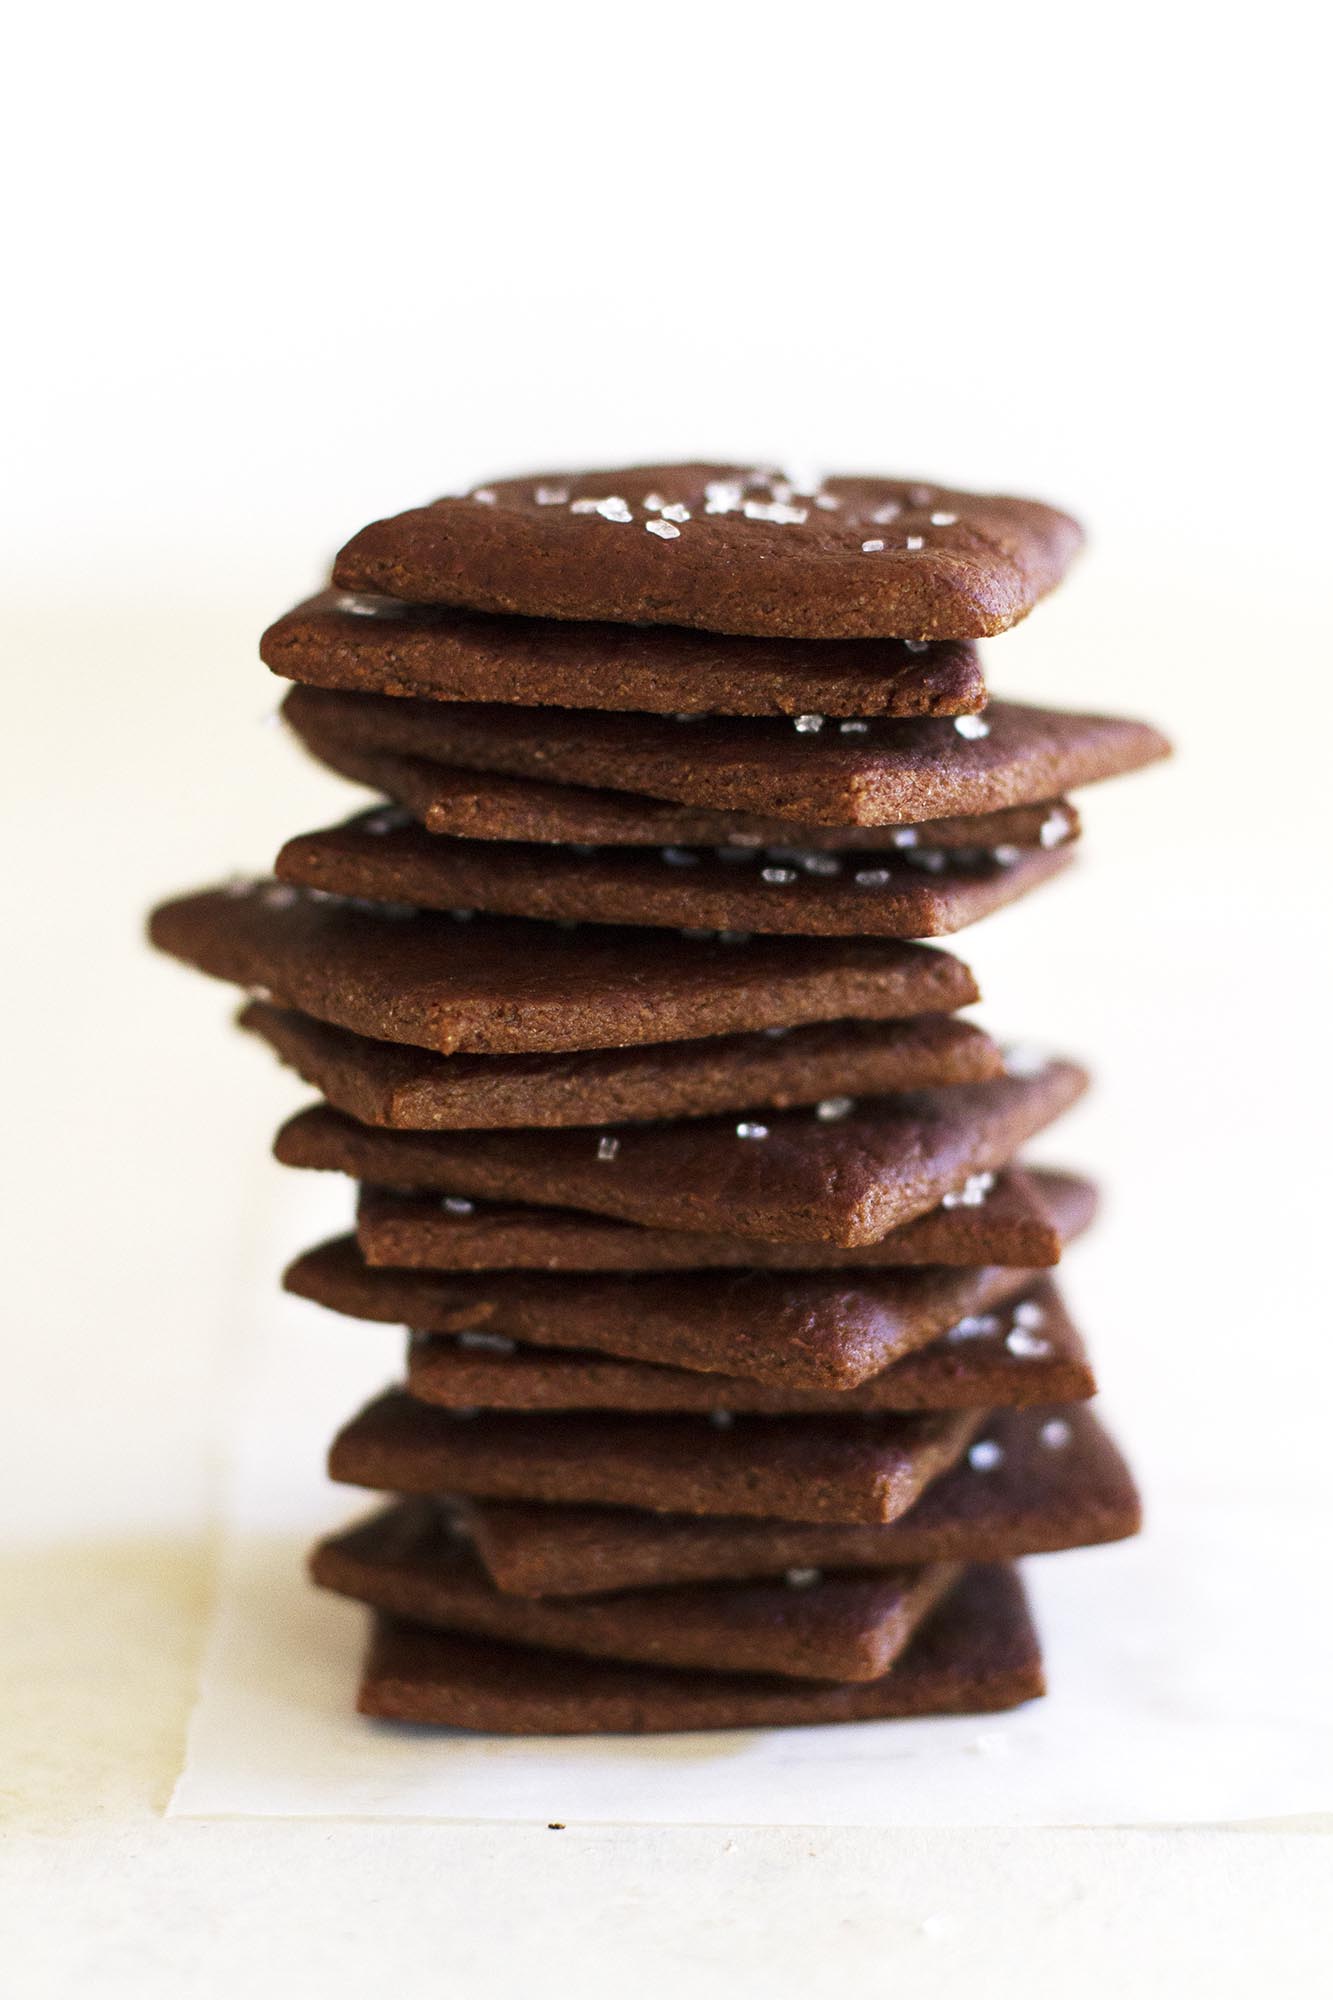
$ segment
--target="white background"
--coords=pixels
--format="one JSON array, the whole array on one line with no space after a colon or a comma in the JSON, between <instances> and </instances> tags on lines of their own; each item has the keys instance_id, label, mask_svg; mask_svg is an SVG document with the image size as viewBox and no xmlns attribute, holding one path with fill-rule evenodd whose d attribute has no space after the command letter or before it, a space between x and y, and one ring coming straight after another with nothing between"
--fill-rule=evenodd
<instances>
[{"instance_id":1,"label":"white background","mask_svg":"<svg viewBox=\"0 0 1333 2000\"><path fill-rule=\"evenodd\" d=\"M1326 1006L1327 595L1319 571L1328 457L1319 58L1308 8L656 5L30 8L6 41L9 226L3 582L7 700L7 1235L6 1630L17 1671L2 1714L14 1807L8 1960L41 1992L216 1992L316 1973L324 1990L528 1990L553 1953L594 1992L629 1977L816 1994L901 1978L935 1992L1177 1989L1187 1970L1224 1992L1307 1990L1320 1839L1308 1832L810 1834L163 1823L209 1592L219 1462L255 1278L273 1265L284 1200L263 1148L292 1087L222 1033L228 998L142 953L136 927L155 895L268 856L280 835L332 811L339 794L261 724L277 691L253 656L257 630L315 579L333 548L368 517L508 469L699 455L799 458L1036 493L1080 512L1095 540L1064 594L988 654L1001 689L1148 713L1179 741L1173 767L1088 801L1089 853L1076 875L968 942L994 1021L1089 1053L1104 1084L1057 1149L1112 1182L1109 1219L1070 1281L1165 1533L1175 1492L1233 1503L1251 1482L1307 1508L1310 1579L1320 1576L1328 1399ZM1272 1618L1273 1684L1282 1685L1282 1612L1252 1575L1237 1578L1237 1615Z\"/></svg>"}]
</instances>

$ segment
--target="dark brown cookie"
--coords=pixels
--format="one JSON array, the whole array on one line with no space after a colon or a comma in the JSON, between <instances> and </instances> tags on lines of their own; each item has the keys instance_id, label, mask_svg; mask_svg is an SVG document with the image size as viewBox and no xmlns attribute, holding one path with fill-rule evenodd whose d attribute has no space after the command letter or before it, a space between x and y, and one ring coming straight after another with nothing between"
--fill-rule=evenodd
<instances>
[{"instance_id":1,"label":"dark brown cookie","mask_svg":"<svg viewBox=\"0 0 1333 2000\"><path fill-rule=\"evenodd\" d=\"M503 1594L432 1502L408 1500L320 1543L311 1556L311 1577L321 1586L420 1625L599 1658L730 1672L774 1673L798 1679L866 1681L886 1674L925 1618L960 1577L959 1566L946 1564L820 1579L807 1587L787 1582L702 1586L543 1602Z\"/></svg>"},{"instance_id":2,"label":"dark brown cookie","mask_svg":"<svg viewBox=\"0 0 1333 2000\"><path fill-rule=\"evenodd\" d=\"M920 848L1052 848L1078 838L1080 818L1066 797L976 814L934 819L916 826L803 826L790 820L675 803L635 794L469 770L431 759L429 717L418 702L371 702L299 688L290 693L282 711L308 750L337 773L386 794L432 832L463 838L618 845L695 845L752 848L773 845L816 851L838 847L859 852ZM380 825L393 825L392 814L379 814Z\"/></svg>"},{"instance_id":3,"label":"dark brown cookie","mask_svg":"<svg viewBox=\"0 0 1333 2000\"><path fill-rule=\"evenodd\" d=\"M323 1104L299 1113L279 1130L274 1151L285 1165L342 1172L381 1186L571 1206L655 1226L787 1241L822 1241L844 1246L872 1243L1010 1161L1025 1142L1075 1102L1087 1086L1087 1074L1072 1063L1052 1060L1035 1075L859 1100L825 1100L821 1108L765 1114L765 1120L726 1118L624 1126L613 1130L416 1133L366 1126Z\"/></svg>"},{"instance_id":4,"label":"dark brown cookie","mask_svg":"<svg viewBox=\"0 0 1333 2000\"><path fill-rule=\"evenodd\" d=\"M485 1328L451 1335L419 1334L409 1342L407 1388L414 1397L450 1409L484 1408L521 1411L611 1409L630 1412L709 1413L771 1415L1011 1407L1087 1398L1095 1387L1083 1345L1053 1285L1034 1283L1028 1272L1018 1295L965 1314L941 1336L910 1352L858 1386L840 1389L772 1388L735 1376L614 1358L595 1351L559 1351L521 1344Z\"/></svg>"},{"instance_id":5,"label":"dark brown cookie","mask_svg":"<svg viewBox=\"0 0 1333 2000\"><path fill-rule=\"evenodd\" d=\"M337 1434L329 1454L329 1475L337 1481L400 1494L465 1494L479 1497L645 1506L677 1513L756 1515L815 1521L889 1521L908 1509L930 1482L960 1457L984 1419L984 1411L792 1417L738 1416L716 1423L711 1416L566 1412L530 1414L443 1410L392 1389L362 1410Z\"/></svg>"},{"instance_id":6,"label":"dark brown cookie","mask_svg":"<svg viewBox=\"0 0 1333 2000\"><path fill-rule=\"evenodd\" d=\"M626 1049L555 1055L448 1056L360 1036L265 1002L251 1002L238 1017L338 1108L366 1124L418 1130L565 1126L680 1117L835 1100L849 1092L871 1093L981 1081L1003 1074L1003 1057L990 1038L973 1025L939 1013L890 1022L842 1022Z\"/></svg>"},{"instance_id":7,"label":"dark brown cookie","mask_svg":"<svg viewBox=\"0 0 1333 2000\"><path fill-rule=\"evenodd\" d=\"M848 1250L823 1245L766 1243L761 1240L646 1228L569 1210L477 1202L465 1197L410 1196L374 1188L363 1189L358 1211L358 1243L368 1265L441 1270L653 1271L738 1268L827 1269L934 1264L957 1265L1003 1264L1033 1268L1059 1261L1061 1234L1042 1199L1072 1185L1082 1190L1090 1214L1096 1196L1090 1184L1067 1176L1002 1169L986 1193L977 1184L965 1200L939 1207L893 1231L877 1243Z\"/></svg>"},{"instance_id":8,"label":"dark brown cookie","mask_svg":"<svg viewBox=\"0 0 1333 2000\"><path fill-rule=\"evenodd\" d=\"M703 1272L623 1277L505 1272L468 1275L369 1268L350 1237L318 1246L297 1259L284 1276L286 1289L335 1311L373 1321L401 1323L426 1333L485 1332L540 1346L587 1351L776 1387L850 1390L961 1322L1024 1295L1039 1273L999 1266L847 1272ZM1044 1384L1042 1398L1078 1394ZM969 1379L964 1355L955 1362Z\"/></svg>"},{"instance_id":9,"label":"dark brown cookie","mask_svg":"<svg viewBox=\"0 0 1333 2000\"><path fill-rule=\"evenodd\" d=\"M464 923L434 914L362 908L311 896L283 883L242 883L175 899L153 912L149 935L160 948L203 970L361 1035L438 1050L494 1054L620 1048L818 1021L895 1018L953 1010L977 998L976 984L961 962L934 948L885 940L706 940L600 927L570 929L518 920L480 918Z\"/></svg>"},{"instance_id":10,"label":"dark brown cookie","mask_svg":"<svg viewBox=\"0 0 1333 2000\"><path fill-rule=\"evenodd\" d=\"M391 598L326 592L296 607L270 627L261 640L260 656L277 675L318 687L451 701L519 702L553 706L666 713L696 709L720 714L951 715L980 709L986 696L976 648L966 641L910 646L899 640L821 642L735 638L671 627L497 617L448 608L413 606Z\"/></svg>"},{"instance_id":11,"label":"dark brown cookie","mask_svg":"<svg viewBox=\"0 0 1333 2000\"><path fill-rule=\"evenodd\" d=\"M917 640L978 637L1007 630L1059 581L1083 540L1074 520L1040 503L896 479L856 476L800 481L771 468L696 464L640 467L502 481L373 523L355 536L336 558L334 580L344 589L529 616L698 627L712 632L819 639L898 637Z\"/></svg>"},{"instance_id":12,"label":"dark brown cookie","mask_svg":"<svg viewBox=\"0 0 1333 2000\"><path fill-rule=\"evenodd\" d=\"M439 1632L382 1618L375 1629L357 1700L361 1713L384 1719L512 1734L630 1734L799 1725L951 1713L982 1713L1009 1709L1044 1693L1040 1651L1020 1583L1010 1568L971 1569L882 1680L806 1685L782 1677L728 1675L594 1660Z\"/></svg>"},{"instance_id":13,"label":"dark brown cookie","mask_svg":"<svg viewBox=\"0 0 1333 2000\"><path fill-rule=\"evenodd\" d=\"M696 1582L782 1576L785 1571L895 1569L901 1564L994 1561L1118 1540L1138 1532L1142 1510L1132 1476L1114 1442L1092 1412L1074 1404L993 1412L983 1429L977 1465L966 1455L933 1482L911 1509L892 1524L843 1526L663 1515L634 1510L495 1502L466 1502L441 1510L467 1531L500 1591L534 1597L640 1590Z\"/></svg>"},{"instance_id":14,"label":"dark brown cookie","mask_svg":"<svg viewBox=\"0 0 1333 2000\"><path fill-rule=\"evenodd\" d=\"M815 712L789 720L680 717L403 701L367 696L345 699L334 708L329 697L306 696L287 707L300 717L319 707L324 740L338 736L362 752L388 750L463 769L656 798L696 807L832 826L900 826L1047 802L1068 790L1132 771L1169 753L1164 737L1144 722L995 701L983 715L946 719L833 721Z\"/></svg>"},{"instance_id":15,"label":"dark brown cookie","mask_svg":"<svg viewBox=\"0 0 1333 2000\"><path fill-rule=\"evenodd\" d=\"M585 853L568 846L442 838L414 824L390 826L373 810L340 825L295 837L284 844L274 866L279 878L311 890L445 911L460 907L530 918L804 936L931 938L957 932L1029 892L1068 865L1072 849L952 850L912 849L893 856L779 849L739 850L734 860L700 848L596 848Z\"/></svg>"}]
</instances>

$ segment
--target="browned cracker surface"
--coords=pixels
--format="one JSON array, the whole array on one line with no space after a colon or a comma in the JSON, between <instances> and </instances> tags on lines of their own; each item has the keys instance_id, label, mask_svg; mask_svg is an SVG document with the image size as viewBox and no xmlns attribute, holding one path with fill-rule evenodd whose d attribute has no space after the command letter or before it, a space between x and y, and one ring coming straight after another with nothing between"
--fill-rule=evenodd
<instances>
[{"instance_id":1,"label":"browned cracker surface","mask_svg":"<svg viewBox=\"0 0 1333 2000\"><path fill-rule=\"evenodd\" d=\"M977 998L975 982L962 963L934 947L885 940L703 939L597 926L571 928L512 919L409 914L318 898L281 883L245 883L178 898L153 911L149 936L160 948L206 972L361 1035L451 1053L506 1054L619 1048L821 1021L896 1018L955 1009Z\"/></svg>"},{"instance_id":2,"label":"browned cracker surface","mask_svg":"<svg viewBox=\"0 0 1333 2000\"><path fill-rule=\"evenodd\" d=\"M428 1501L408 1501L386 1510L317 1546L310 1567L317 1584L419 1624L532 1646L605 1658L734 1672L770 1672L800 1679L869 1681L883 1675L960 1573L949 1564L822 1579L805 1588L782 1581L731 1585L708 1584L545 1603L501 1593L467 1546L451 1533L448 1519Z\"/></svg>"},{"instance_id":3,"label":"browned cracker surface","mask_svg":"<svg viewBox=\"0 0 1333 2000\"><path fill-rule=\"evenodd\" d=\"M1011 1708L1044 1692L1040 1652L1021 1586L1012 1569L987 1567L971 1570L880 1681L806 1685L778 1676L730 1675L594 1660L442 1632L385 1619L375 1628L357 1704L364 1714L387 1719L516 1734L646 1733L809 1724L948 1713L981 1713Z\"/></svg>"},{"instance_id":4,"label":"browned cracker surface","mask_svg":"<svg viewBox=\"0 0 1333 2000\"><path fill-rule=\"evenodd\" d=\"M1138 1532L1142 1512L1134 1481L1116 1445L1091 1410L1075 1405L992 1411L979 1438L978 1465L967 1454L929 1486L912 1508L890 1525L833 1525L667 1515L638 1510L482 1501L435 1503L437 1513L468 1534L500 1590L527 1596L580 1595L714 1580L780 1576L790 1568L839 1572L943 1561L988 1562L1117 1540Z\"/></svg>"},{"instance_id":5,"label":"browned cracker surface","mask_svg":"<svg viewBox=\"0 0 1333 2000\"><path fill-rule=\"evenodd\" d=\"M848 1247L875 1241L964 1187L969 1177L1004 1166L1025 1142L1076 1101L1087 1085L1086 1073L1072 1063L1052 1060L1034 1075L838 1103L836 1116L821 1116L819 1107L767 1114L764 1119L702 1119L622 1126L613 1130L417 1133L366 1126L323 1104L297 1114L279 1132L274 1152L285 1165L341 1172L393 1188L568 1205L653 1226L761 1237L773 1241L824 1241Z\"/></svg>"},{"instance_id":6,"label":"browned cracker surface","mask_svg":"<svg viewBox=\"0 0 1333 2000\"><path fill-rule=\"evenodd\" d=\"M564 1126L702 1115L722 1111L810 1104L844 1095L983 1081L1004 1073L1001 1052L981 1029L943 1014L926 1014L903 1021L817 1023L795 1028L618 1049L518 1055L450 1055L372 1039L266 1002L251 1002L239 1017L338 1109L367 1124L419 1130Z\"/></svg>"},{"instance_id":7,"label":"browned cracker surface","mask_svg":"<svg viewBox=\"0 0 1333 2000\"><path fill-rule=\"evenodd\" d=\"M698 709L720 714L949 715L981 708L986 692L975 645L953 641L914 648L894 639L835 643L727 637L676 627L492 616L454 608L416 606L384 596L327 591L295 607L264 632L260 656L277 675L322 688L451 701L521 702L564 707L669 713Z\"/></svg>"},{"instance_id":8,"label":"browned cracker surface","mask_svg":"<svg viewBox=\"0 0 1333 2000\"><path fill-rule=\"evenodd\" d=\"M662 623L724 633L826 639L898 636L918 640L979 637L1008 629L1058 582L1083 541L1077 522L1045 504L1008 496L982 495L910 479L841 475L799 482L772 468L679 463L576 473L543 473L502 481L370 524L337 557L333 575L340 588L529 616Z\"/></svg>"}]
</instances>

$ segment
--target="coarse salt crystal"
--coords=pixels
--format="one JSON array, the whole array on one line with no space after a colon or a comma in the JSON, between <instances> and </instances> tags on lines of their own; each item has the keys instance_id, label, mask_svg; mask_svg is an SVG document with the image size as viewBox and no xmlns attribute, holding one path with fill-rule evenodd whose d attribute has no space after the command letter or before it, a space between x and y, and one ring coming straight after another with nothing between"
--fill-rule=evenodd
<instances>
[{"instance_id":1,"label":"coarse salt crystal","mask_svg":"<svg viewBox=\"0 0 1333 2000\"><path fill-rule=\"evenodd\" d=\"M995 1314L966 1315L950 1328L946 1337L953 1342L989 1337L999 1332L1001 1323Z\"/></svg>"},{"instance_id":2,"label":"coarse salt crystal","mask_svg":"<svg viewBox=\"0 0 1333 2000\"><path fill-rule=\"evenodd\" d=\"M766 503L747 499L743 505L744 516L749 519L779 524L803 524L808 518L808 509L778 501Z\"/></svg>"},{"instance_id":3,"label":"coarse salt crystal","mask_svg":"<svg viewBox=\"0 0 1333 2000\"><path fill-rule=\"evenodd\" d=\"M508 1336L481 1330L466 1329L456 1334L456 1344L462 1349L508 1355L516 1353L516 1342Z\"/></svg>"},{"instance_id":4,"label":"coarse salt crystal","mask_svg":"<svg viewBox=\"0 0 1333 2000\"><path fill-rule=\"evenodd\" d=\"M957 733L968 740L979 740L989 736L990 726L982 717L972 714L965 714L954 717L954 726Z\"/></svg>"},{"instance_id":5,"label":"coarse salt crystal","mask_svg":"<svg viewBox=\"0 0 1333 2000\"><path fill-rule=\"evenodd\" d=\"M680 529L667 520L659 518L647 521L645 525L646 531L662 539L674 539L680 537Z\"/></svg>"}]
</instances>

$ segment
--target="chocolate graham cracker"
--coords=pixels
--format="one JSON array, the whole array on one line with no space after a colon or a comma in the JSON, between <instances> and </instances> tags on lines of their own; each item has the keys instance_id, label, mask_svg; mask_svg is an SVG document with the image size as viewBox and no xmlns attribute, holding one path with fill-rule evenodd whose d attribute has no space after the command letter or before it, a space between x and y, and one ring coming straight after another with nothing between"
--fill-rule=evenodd
<instances>
[{"instance_id":1,"label":"chocolate graham cracker","mask_svg":"<svg viewBox=\"0 0 1333 2000\"><path fill-rule=\"evenodd\" d=\"M365 1124L420 1130L588 1125L808 1104L854 1092L874 1093L987 1080L1003 1073L1003 1055L978 1027L942 1014L920 1015L903 1021L815 1023L801 1027L616 1050L504 1056L437 1053L360 1036L270 1003L251 1002L238 1018L337 1108Z\"/></svg>"},{"instance_id":2,"label":"chocolate graham cracker","mask_svg":"<svg viewBox=\"0 0 1333 2000\"><path fill-rule=\"evenodd\" d=\"M779 1676L731 1675L594 1660L442 1632L382 1618L375 1628L357 1700L361 1713L398 1721L519 1734L649 1733L799 1725L950 1713L986 1713L1011 1708L1044 1692L1040 1652L1020 1583L1012 1569L981 1566L968 1572L886 1675L877 1681L804 1684Z\"/></svg>"},{"instance_id":3,"label":"chocolate graham cracker","mask_svg":"<svg viewBox=\"0 0 1333 2000\"><path fill-rule=\"evenodd\" d=\"M909 825L1049 801L1070 789L1132 771L1168 753L1161 734L1142 722L996 701L979 717L832 721L816 713L788 719L675 718L510 706L404 702L365 696L356 700L355 742L360 751L387 749L485 773L648 796L696 807L826 825ZM345 703L328 735L352 732Z\"/></svg>"},{"instance_id":4,"label":"chocolate graham cracker","mask_svg":"<svg viewBox=\"0 0 1333 2000\"><path fill-rule=\"evenodd\" d=\"M1052 1060L1034 1075L854 1101L826 1099L822 1107L766 1114L765 1120L706 1119L585 1131L419 1133L364 1126L323 1104L299 1113L280 1130L273 1150L284 1165L335 1171L394 1188L569 1205L645 1224L784 1241L827 1241L844 1247L873 1242L964 1188L971 1177L1007 1164L1023 1143L1071 1105L1086 1089L1087 1074L1073 1064Z\"/></svg>"},{"instance_id":5,"label":"chocolate graham cracker","mask_svg":"<svg viewBox=\"0 0 1333 2000\"><path fill-rule=\"evenodd\" d=\"M340 825L294 837L283 845L274 867L279 878L313 890L447 911L461 906L516 917L818 936L924 938L952 934L1027 893L1068 866L1072 849L908 850L891 858L840 852L740 850L736 859L698 848L592 848L443 838L413 824L396 827L372 810Z\"/></svg>"},{"instance_id":6,"label":"chocolate graham cracker","mask_svg":"<svg viewBox=\"0 0 1333 2000\"><path fill-rule=\"evenodd\" d=\"M392 1389L367 1406L338 1433L329 1452L329 1475L336 1481L402 1494L462 1493L487 1498L645 1505L668 1512L772 1516L798 1520L889 1521L906 1510L933 1479L961 1456L986 1414L979 1410L869 1415L731 1416L723 1425L706 1416L598 1412L522 1413L444 1410Z\"/></svg>"},{"instance_id":7,"label":"chocolate graham cracker","mask_svg":"<svg viewBox=\"0 0 1333 2000\"><path fill-rule=\"evenodd\" d=\"M974 814L932 819L919 825L861 826L802 825L773 816L687 805L626 792L467 769L430 758L431 717L428 703L376 701L297 687L286 697L282 712L304 744L327 767L396 801L430 831L475 839L639 845L710 845L732 847L790 846L799 851L840 847L855 851L917 848L1059 847L1078 837L1080 819L1068 799L1061 797Z\"/></svg>"},{"instance_id":8,"label":"chocolate graham cracker","mask_svg":"<svg viewBox=\"0 0 1333 2000\"><path fill-rule=\"evenodd\" d=\"M920 640L981 637L1008 629L1058 582L1083 540L1077 523L1047 505L1008 496L981 495L910 480L850 475L802 481L769 468L685 463L577 473L547 473L503 481L372 523L353 538L335 560L334 580L343 589L528 616L699 627L712 632L820 639L895 637Z\"/></svg>"},{"instance_id":9,"label":"chocolate graham cracker","mask_svg":"<svg viewBox=\"0 0 1333 2000\"><path fill-rule=\"evenodd\" d=\"M535 1597L652 1589L686 1583L782 1576L786 1571L896 1569L902 1564L995 1561L1118 1540L1138 1532L1142 1512L1133 1479L1113 1440L1090 1410L1067 1405L992 1412L972 1450L932 1483L908 1512L886 1525L835 1525L663 1515L636 1510L480 1501L438 1504L436 1512L465 1527L499 1591Z\"/></svg>"},{"instance_id":10,"label":"chocolate graham cracker","mask_svg":"<svg viewBox=\"0 0 1333 2000\"><path fill-rule=\"evenodd\" d=\"M758 1239L647 1228L570 1210L478 1201L465 1197L412 1196L372 1187L363 1188L358 1208L357 1240L368 1265L441 1270L655 1271L723 1268L826 1269L932 1264L1041 1266L1059 1261L1061 1232L1046 1203L1072 1189L1081 1190L1090 1217L1095 1194L1091 1184L1070 1176L1011 1168L1001 1170L987 1190L981 1177L962 1197L890 1232L877 1243L845 1249L819 1244L774 1244Z\"/></svg>"},{"instance_id":11,"label":"chocolate graham cracker","mask_svg":"<svg viewBox=\"0 0 1333 2000\"><path fill-rule=\"evenodd\" d=\"M666 713L696 709L720 714L947 715L978 710L985 701L984 681L975 646L963 640L912 646L890 638L826 643L724 636L674 627L495 616L442 607L410 605L390 597L327 591L293 608L263 634L259 654L276 675L323 688L374 692L392 696Z\"/></svg>"},{"instance_id":12,"label":"chocolate graham cracker","mask_svg":"<svg viewBox=\"0 0 1333 2000\"><path fill-rule=\"evenodd\" d=\"M157 946L209 974L255 990L356 1034L453 1053L499 1054L613 1048L842 1019L882 1019L953 1010L977 998L976 984L963 964L937 948L885 940L714 940L595 926L569 928L506 918L458 922L449 917L354 906L275 883L243 883L196 893L159 906L150 919L150 937Z\"/></svg>"},{"instance_id":13,"label":"chocolate graham cracker","mask_svg":"<svg viewBox=\"0 0 1333 2000\"><path fill-rule=\"evenodd\" d=\"M1001 1266L830 1272L719 1271L618 1276L506 1272L467 1275L369 1268L350 1237L321 1245L299 1256L283 1277L286 1290L346 1315L441 1333L483 1331L539 1346L585 1350L782 1388L851 1389L965 1319L1023 1295L1038 1274Z\"/></svg>"},{"instance_id":14,"label":"chocolate graham cracker","mask_svg":"<svg viewBox=\"0 0 1333 2000\"><path fill-rule=\"evenodd\" d=\"M318 1544L310 1563L315 1583L421 1625L595 1657L733 1672L769 1672L799 1679L864 1681L882 1677L960 1574L959 1566L946 1564L822 1579L807 1589L785 1583L709 1584L543 1603L498 1592L485 1569L430 1501L404 1502Z\"/></svg>"},{"instance_id":15,"label":"chocolate graham cracker","mask_svg":"<svg viewBox=\"0 0 1333 2000\"><path fill-rule=\"evenodd\" d=\"M611 1357L602 1352L528 1347L488 1329L463 1330L451 1336L419 1333L409 1343L407 1389L418 1399L451 1409L566 1410L613 1409L622 1411L778 1415L1024 1406L1089 1397L1096 1388L1082 1343L1054 1287L1026 1275L1018 1291L971 1312L855 1387L818 1389L768 1386L737 1376Z\"/></svg>"}]
</instances>

